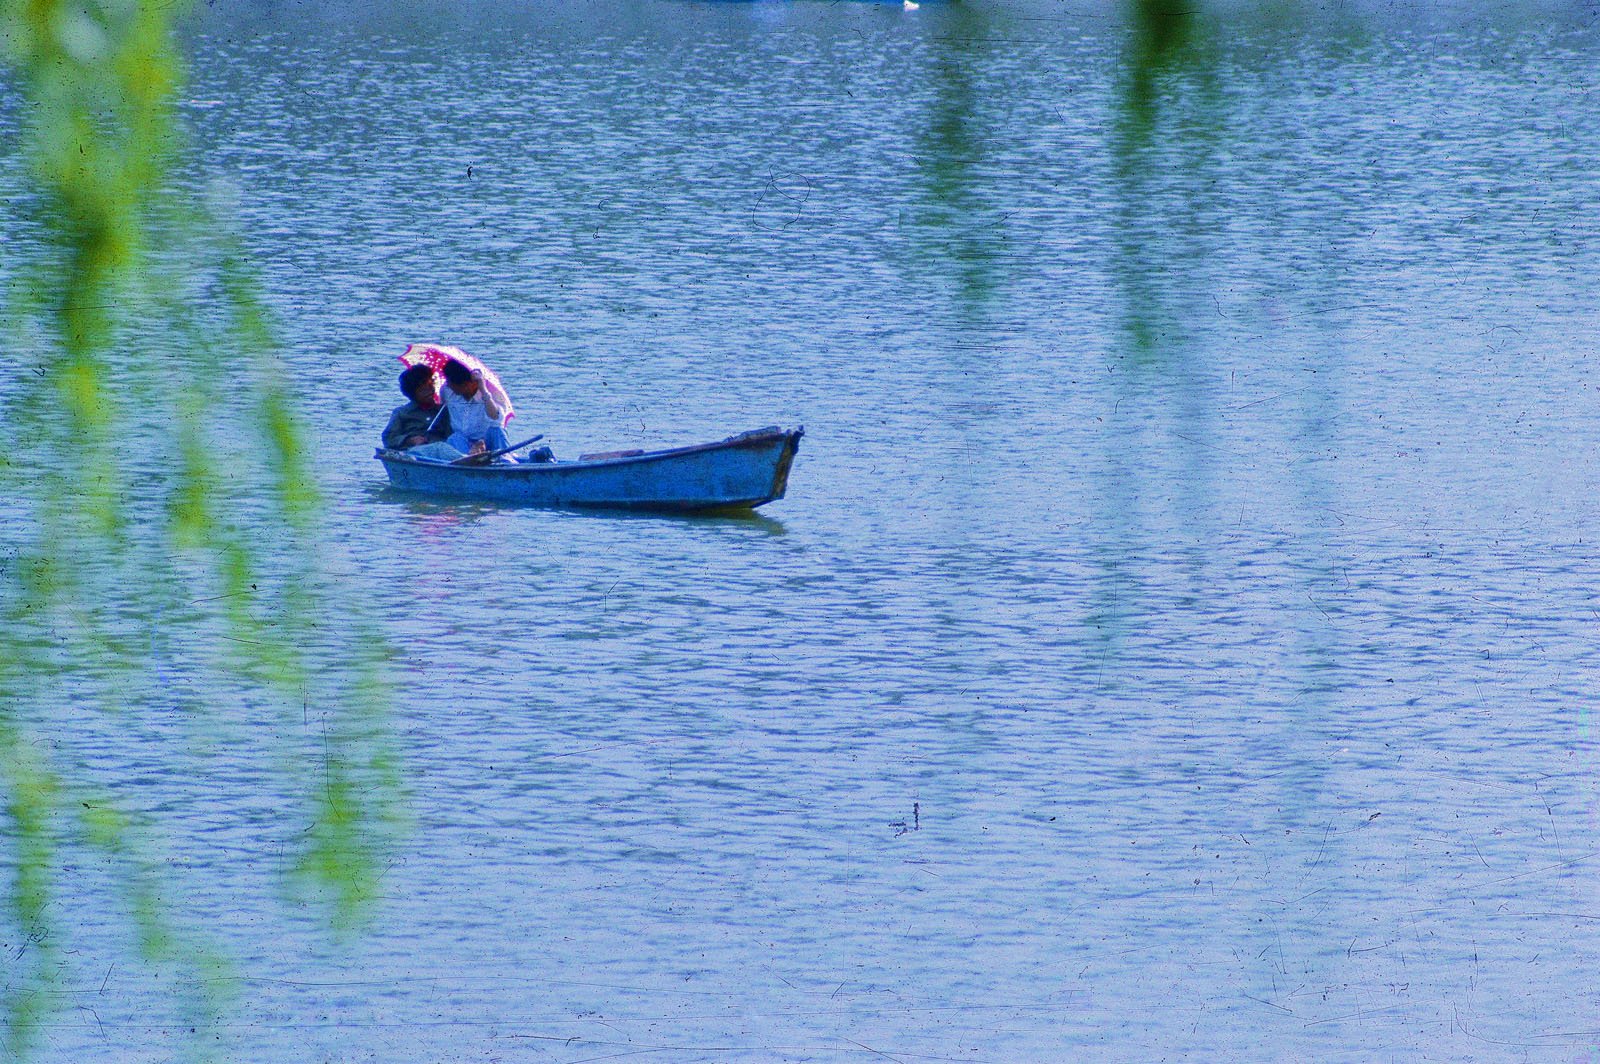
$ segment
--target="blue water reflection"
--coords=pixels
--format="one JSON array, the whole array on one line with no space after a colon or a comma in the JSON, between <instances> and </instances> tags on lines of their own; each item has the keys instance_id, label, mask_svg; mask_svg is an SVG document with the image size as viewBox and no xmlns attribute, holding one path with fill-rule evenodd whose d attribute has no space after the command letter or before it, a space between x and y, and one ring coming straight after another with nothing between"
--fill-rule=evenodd
<instances>
[{"instance_id":1,"label":"blue water reflection","mask_svg":"<svg viewBox=\"0 0 1600 1064\"><path fill-rule=\"evenodd\" d=\"M1194 16L1142 38L1099 8L776 4L299 6L213 12L199 31L187 116L207 163L186 178L235 188L247 241L296 350L331 495L342 594L393 632L414 827L369 936L339 948L275 893L281 851L267 782L233 776L228 743L307 722L243 722L195 766L163 716L103 736L90 751L198 829L171 844L195 920L238 956L243 980L226 1051L255 1060L570 1060L646 1052L668 1060L1457 1059L1581 1060L1595 1041L1594 641L1599 438L1594 430L1596 29L1570 10ZM499 367L526 424L564 453L712 439L774 421L808 426L787 498L754 520L613 517L419 500L388 491L371 453L405 341L455 341ZM91 937L72 974L96 1013L65 1011L44 1059L167 1060L184 1036L159 976L127 957L113 917L84 916ZM107 873L86 864L84 898Z\"/></svg>"}]
</instances>

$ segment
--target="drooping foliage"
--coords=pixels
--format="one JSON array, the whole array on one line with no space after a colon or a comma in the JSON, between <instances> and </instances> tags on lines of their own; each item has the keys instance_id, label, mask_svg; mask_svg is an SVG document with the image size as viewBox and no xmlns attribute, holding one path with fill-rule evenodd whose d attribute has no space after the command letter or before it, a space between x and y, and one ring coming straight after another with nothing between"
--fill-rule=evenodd
<instances>
[{"instance_id":1,"label":"drooping foliage","mask_svg":"<svg viewBox=\"0 0 1600 1064\"><path fill-rule=\"evenodd\" d=\"M122 0L0 0L4 88L16 105L0 111L10 204L0 223L0 325L6 333L0 396L11 422L0 466L8 493L0 537L0 865L6 902L0 918L9 963L4 1018L10 1051L25 1053L70 967L79 910L66 912L61 899L86 890L73 880L74 854L111 867L118 890L91 902L129 921L147 962L179 967L199 1024L223 1006L223 963L181 918L173 899L188 890L154 855L186 826L152 791L148 774L127 771L135 751L157 749L173 772L204 761L206 745L245 731L270 783L264 800L288 803L284 836L298 849L291 884L325 903L335 927L349 927L373 895L383 849L395 825L396 775L384 727L383 642L328 588L339 583L318 537L320 503L309 448L295 413L296 396L246 256L214 189L176 177L184 149L174 106L183 71L173 29L183 5Z\"/></svg>"}]
</instances>

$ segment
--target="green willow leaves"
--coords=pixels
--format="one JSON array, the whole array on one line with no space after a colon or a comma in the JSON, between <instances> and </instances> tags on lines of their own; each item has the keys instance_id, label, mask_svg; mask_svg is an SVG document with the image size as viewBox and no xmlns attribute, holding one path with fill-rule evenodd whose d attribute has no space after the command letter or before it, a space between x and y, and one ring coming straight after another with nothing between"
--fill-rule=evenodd
<instances>
[{"instance_id":1,"label":"green willow leaves","mask_svg":"<svg viewBox=\"0 0 1600 1064\"><path fill-rule=\"evenodd\" d=\"M244 256L210 190L187 187L173 175L183 148L173 109L182 76L173 25L183 6L120 0L0 0L6 105L0 108L7 186L0 274L6 347L0 401L11 422L0 460L7 491L0 546L0 868L4 877L5 1028L10 1051L24 1054L76 972L72 959L85 906L127 922L146 961L177 974L185 1013L199 1029L227 1004L224 955L181 918L173 897L191 890L160 856L173 840L191 840L184 806L139 757L203 792L208 748L245 745L262 764L260 801L283 814L262 832L263 852L284 852L291 890L322 902L337 928L351 926L372 896L396 822L397 776L382 714L386 703L382 641L329 592L339 577L321 557L312 455L297 418L295 384ZM83 865L109 870L110 892L83 883Z\"/></svg>"}]
</instances>

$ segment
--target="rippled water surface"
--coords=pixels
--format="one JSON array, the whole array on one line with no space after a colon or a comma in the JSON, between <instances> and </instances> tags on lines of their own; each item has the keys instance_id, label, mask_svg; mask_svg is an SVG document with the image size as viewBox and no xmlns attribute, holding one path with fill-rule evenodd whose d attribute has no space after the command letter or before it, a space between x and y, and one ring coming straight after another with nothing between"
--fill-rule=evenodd
<instances>
[{"instance_id":1,"label":"rippled water surface","mask_svg":"<svg viewBox=\"0 0 1600 1064\"><path fill-rule=\"evenodd\" d=\"M194 878L194 915L235 958L239 983L221 1053L247 1061L901 1060L1592 1060L1600 1050L1600 851L1591 709L1600 690L1596 381L1600 37L1592 9L1485 6L1439 16L1221 13L1144 59L1121 21L1096 8L927 4L915 11L875 4L398 5L381 13L313 5L212 12L197 32L183 110L200 160L185 179L232 189L245 239L304 375L353 611L371 611L402 646L405 686L393 709L414 821L369 934L336 946L274 893L283 843L220 747L211 778L143 768L194 836L171 844ZM747 520L596 516L430 501L390 492L372 455L405 342L457 342L500 368L526 425L564 453L706 440L769 423L807 426L787 498ZM122 956L113 928L50 1029L40 1060L166 1060L189 1038L154 969Z\"/></svg>"}]
</instances>

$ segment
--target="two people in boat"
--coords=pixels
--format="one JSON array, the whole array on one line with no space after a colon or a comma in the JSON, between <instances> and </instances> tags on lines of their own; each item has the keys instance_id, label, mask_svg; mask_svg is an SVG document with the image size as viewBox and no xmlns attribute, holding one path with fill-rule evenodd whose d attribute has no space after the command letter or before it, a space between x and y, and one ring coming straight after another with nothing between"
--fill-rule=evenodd
<instances>
[{"instance_id":1,"label":"two people in boat","mask_svg":"<svg viewBox=\"0 0 1600 1064\"><path fill-rule=\"evenodd\" d=\"M448 462L467 455L503 450L511 446L503 427L510 400L496 384L453 358L442 367L446 386L442 397L437 387L432 369L424 365L410 366L400 374L399 385L408 402L394 410L381 438L385 448L405 451L416 457ZM541 448L528 457L535 461L551 461L549 448Z\"/></svg>"}]
</instances>

